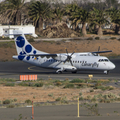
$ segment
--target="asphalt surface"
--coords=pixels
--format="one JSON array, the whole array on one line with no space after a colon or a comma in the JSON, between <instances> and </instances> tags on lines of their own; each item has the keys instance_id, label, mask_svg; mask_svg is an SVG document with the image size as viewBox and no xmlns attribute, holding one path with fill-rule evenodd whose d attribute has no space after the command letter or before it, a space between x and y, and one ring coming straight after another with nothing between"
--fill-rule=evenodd
<instances>
[{"instance_id":1,"label":"asphalt surface","mask_svg":"<svg viewBox=\"0 0 120 120\"><path fill-rule=\"evenodd\" d=\"M93 74L93 79L115 79L120 80L120 59L111 59L111 60L116 66L116 68L114 70L110 71L108 75L104 74L102 73L104 72L88 71L80 71L76 73L78 74L71 74L71 72L65 72L62 74L56 74L56 71L53 69L46 69L34 66L27 63L21 62L23 61L11 62L0 62L0 78L10 78L19 80L19 75L28 74L36 74L38 75L38 79L44 79L42 80L51 79L57 79L61 80L70 79L70 80L76 78L82 78L87 79L89 74Z\"/></svg>"},{"instance_id":2,"label":"asphalt surface","mask_svg":"<svg viewBox=\"0 0 120 120\"><path fill-rule=\"evenodd\" d=\"M91 114L88 110L83 107L80 107L80 113L79 111L80 117L76 117L78 116L77 109L77 104L75 105L67 105L49 106L45 106L35 107L34 110L34 120L80 120L102 120L120 120L120 104L118 103L111 103L106 104L98 104L98 109L100 116L96 116ZM0 108L0 120L18 120L20 119L19 115L21 114L22 118L21 120L30 120L32 115L32 108L30 107L25 107L23 108Z\"/></svg>"}]
</instances>

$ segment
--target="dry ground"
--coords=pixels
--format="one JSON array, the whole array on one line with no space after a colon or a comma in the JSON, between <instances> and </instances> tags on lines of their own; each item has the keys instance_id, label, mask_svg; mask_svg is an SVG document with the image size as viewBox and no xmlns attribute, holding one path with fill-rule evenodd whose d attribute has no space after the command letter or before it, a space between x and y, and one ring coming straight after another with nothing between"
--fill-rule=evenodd
<instances>
[{"instance_id":1,"label":"dry ground","mask_svg":"<svg viewBox=\"0 0 120 120\"><path fill-rule=\"evenodd\" d=\"M120 93L120 89L118 88L114 88L114 90L109 90L103 91L99 89L94 90L94 92L90 92L91 88L81 88L79 89L75 88L71 89L69 88L65 89L58 87L50 87L52 86L46 87L44 86L40 88L36 87L22 87L18 86L12 87L0 86L0 101L3 101L7 99L12 100L17 99L17 103L23 103L28 99L35 102L42 102L53 101L57 101L55 100L59 97L63 99L72 101L73 100L77 100L77 99L79 95L79 93L82 93L82 96L85 98L87 98L87 96L94 97L94 95L103 94L101 95L109 94L113 94L118 97L119 97Z\"/></svg>"}]
</instances>

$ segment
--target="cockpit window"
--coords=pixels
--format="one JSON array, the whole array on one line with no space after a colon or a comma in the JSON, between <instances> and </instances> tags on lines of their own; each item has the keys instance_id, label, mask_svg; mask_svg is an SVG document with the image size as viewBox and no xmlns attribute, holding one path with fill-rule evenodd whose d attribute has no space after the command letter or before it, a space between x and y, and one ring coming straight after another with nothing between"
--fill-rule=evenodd
<instances>
[{"instance_id":1,"label":"cockpit window","mask_svg":"<svg viewBox=\"0 0 120 120\"><path fill-rule=\"evenodd\" d=\"M110 60L106 59L99 59L98 62L108 62Z\"/></svg>"}]
</instances>

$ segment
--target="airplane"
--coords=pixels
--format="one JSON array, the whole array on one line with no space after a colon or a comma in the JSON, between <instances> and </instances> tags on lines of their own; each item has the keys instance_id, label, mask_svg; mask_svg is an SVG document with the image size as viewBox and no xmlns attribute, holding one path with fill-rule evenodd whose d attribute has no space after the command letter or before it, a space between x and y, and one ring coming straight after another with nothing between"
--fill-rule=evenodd
<instances>
[{"instance_id":1,"label":"airplane","mask_svg":"<svg viewBox=\"0 0 120 120\"><path fill-rule=\"evenodd\" d=\"M103 73L108 74L109 71L114 69L115 67L115 66L107 57L101 56L98 54L101 53L112 52L111 50L109 51L99 51L99 50L95 52L86 52L78 53L72 52L74 53L68 53L67 48L65 53L52 54L41 51L38 50L33 47L26 39L25 34L23 34L23 32L19 30L13 30L13 32L15 43L16 48L17 52L18 55L13 56L13 59L21 60L22 61L39 67L56 69L56 73L61 73L69 71L73 73L75 73L78 71L84 70L88 70L103 71Z\"/></svg>"}]
</instances>

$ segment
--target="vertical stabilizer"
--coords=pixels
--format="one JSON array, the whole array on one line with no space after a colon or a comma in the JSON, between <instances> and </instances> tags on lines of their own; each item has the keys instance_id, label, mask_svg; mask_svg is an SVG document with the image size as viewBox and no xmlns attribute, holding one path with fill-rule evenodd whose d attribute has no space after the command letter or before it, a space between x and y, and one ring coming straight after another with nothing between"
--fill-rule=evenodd
<instances>
[{"instance_id":1,"label":"vertical stabilizer","mask_svg":"<svg viewBox=\"0 0 120 120\"><path fill-rule=\"evenodd\" d=\"M25 56L29 55L30 54L41 54L46 52L39 51L36 49L27 41L25 36L22 31L18 30L13 30L13 32L15 43L16 48L18 56L18 59L23 60Z\"/></svg>"}]
</instances>

